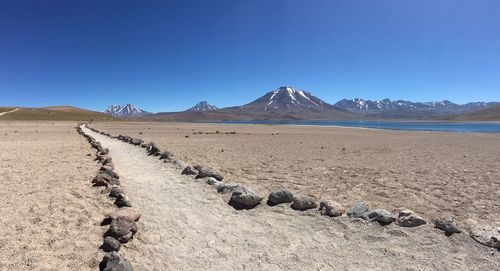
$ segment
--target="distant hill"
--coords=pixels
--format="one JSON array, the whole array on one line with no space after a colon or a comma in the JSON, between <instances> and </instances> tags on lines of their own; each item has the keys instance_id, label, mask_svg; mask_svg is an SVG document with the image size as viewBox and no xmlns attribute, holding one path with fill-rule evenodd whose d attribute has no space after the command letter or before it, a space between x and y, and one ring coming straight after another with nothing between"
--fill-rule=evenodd
<instances>
[{"instance_id":1,"label":"distant hill","mask_svg":"<svg viewBox=\"0 0 500 271\"><path fill-rule=\"evenodd\" d=\"M113 105L106 109L104 112L105 113L112 116L124 118L134 118L141 117L146 115L151 114L151 113L141 109L131 104L128 104L124 105Z\"/></svg>"},{"instance_id":2,"label":"distant hill","mask_svg":"<svg viewBox=\"0 0 500 271\"><path fill-rule=\"evenodd\" d=\"M201 101L192 107L186 110L186 111L205 112L219 109L218 107L212 104L207 101Z\"/></svg>"},{"instance_id":3,"label":"distant hill","mask_svg":"<svg viewBox=\"0 0 500 271\"><path fill-rule=\"evenodd\" d=\"M380 118L408 118L406 119L430 118L453 114L457 114L465 112L482 109L499 103L487 102L473 102L461 105L446 100L429 102L416 102L401 100L396 100L394 101L389 99L377 100L373 101L356 98L351 100L345 99L341 100L334 104L337 107L347 111L363 114L365 116Z\"/></svg>"},{"instance_id":4,"label":"distant hill","mask_svg":"<svg viewBox=\"0 0 500 271\"><path fill-rule=\"evenodd\" d=\"M117 120L119 119L99 112L79 108L70 106L50 106L52 107L36 108L23 108L19 107L17 111L0 116L0 120L42 120L65 121L100 121ZM9 110L4 110L5 111L10 111L16 107L9 107ZM3 111L0 107L0 112Z\"/></svg>"},{"instance_id":5,"label":"distant hill","mask_svg":"<svg viewBox=\"0 0 500 271\"><path fill-rule=\"evenodd\" d=\"M469 112L443 117L444 120L465 121L500 121L500 104L497 104L486 108Z\"/></svg>"}]
</instances>

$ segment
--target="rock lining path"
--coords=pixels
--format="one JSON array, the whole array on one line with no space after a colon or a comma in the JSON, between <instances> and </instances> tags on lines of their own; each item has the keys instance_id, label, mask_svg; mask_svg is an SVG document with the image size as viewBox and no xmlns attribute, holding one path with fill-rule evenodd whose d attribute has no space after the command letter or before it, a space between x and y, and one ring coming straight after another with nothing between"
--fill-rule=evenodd
<instances>
[{"instance_id":1,"label":"rock lining path","mask_svg":"<svg viewBox=\"0 0 500 271\"><path fill-rule=\"evenodd\" d=\"M135 270L433 270L500 270L500 254L475 242L464 234L447 237L438 230L429 225L416 228L403 228L393 225L383 227L378 224L353 220L345 216L333 219L321 216L317 210L301 212L293 210L286 205L270 207L263 204L252 210L234 210L214 188L202 182L181 174L179 170L153 156L147 156L144 149L108 137L83 128L83 130L109 149L124 189L136 208L141 209L142 217L138 224L140 229L133 242L120 251L132 262Z\"/></svg>"}]
</instances>

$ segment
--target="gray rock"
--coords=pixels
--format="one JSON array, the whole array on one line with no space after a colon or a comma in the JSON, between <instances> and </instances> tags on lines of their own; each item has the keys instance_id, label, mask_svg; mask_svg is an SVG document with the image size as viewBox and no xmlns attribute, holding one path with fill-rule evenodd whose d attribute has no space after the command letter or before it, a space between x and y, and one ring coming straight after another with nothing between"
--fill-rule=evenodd
<instances>
[{"instance_id":1,"label":"gray rock","mask_svg":"<svg viewBox=\"0 0 500 271\"><path fill-rule=\"evenodd\" d=\"M271 193L270 194L268 197L268 201L271 205L275 205L285 203L290 203L292 202L294 197L292 192L289 191L285 189L283 189L281 190L275 191Z\"/></svg>"},{"instance_id":2,"label":"gray rock","mask_svg":"<svg viewBox=\"0 0 500 271\"><path fill-rule=\"evenodd\" d=\"M120 237L119 236L117 240L121 243L125 243L129 242L132 238L134 234L135 233L130 232L125 235Z\"/></svg>"},{"instance_id":3,"label":"gray rock","mask_svg":"<svg viewBox=\"0 0 500 271\"><path fill-rule=\"evenodd\" d=\"M119 175L113 171L105 167L102 167L100 171L100 174L104 174L107 175L112 178L119 179Z\"/></svg>"},{"instance_id":4,"label":"gray rock","mask_svg":"<svg viewBox=\"0 0 500 271\"><path fill-rule=\"evenodd\" d=\"M121 239L119 238L129 236L127 240L124 242L127 242L138 230L138 228L135 222L122 217L120 217L111 221L110 227L108 231L109 236L111 236L123 243Z\"/></svg>"},{"instance_id":5,"label":"gray rock","mask_svg":"<svg viewBox=\"0 0 500 271\"><path fill-rule=\"evenodd\" d=\"M140 146L143 142L143 140L137 138L133 138L128 142L131 144L136 146Z\"/></svg>"},{"instance_id":6,"label":"gray rock","mask_svg":"<svg viewBox=\"0 0 500 271\"><path fill-rule=\"evenodd\" d=\"M234 190L232 194L230 203L241 205L244 207L253 207L259 204L263 199L258 193L252 190L245 187L240 187Z\"/></svg>"},{"instance_id":7,"label":"gray rock","mask_svg":"<svg viewBox=\"0 0 500 271\"><path fill-rule=\"evenodd\" d=\"M213 169L209 168L206 168L198 165L194 167L197 171L198 169L198 175L195 177L198 178L212 177L220 181L224 180L223 179L223 175Z\"/></svg>"},{"instance_id":8,"label":"gray rock","mask_svg":"<svg viewBox=\"0 0 500 271\"><path fill-rule=\"evenodd\" d=\"M160 159L170 160L173 159L174 156L173 153L172 153L168 151L164 151L162 154L161 152Z\"/></svg>"},{"instance_id":9,"label":"gray rock","mask_svg":"<svg viewBox=\"0 0 500 271\"><path fill-rule=\"evenodd\" d=\"M116 198L119 197L119 194L124 194L124 192L122 188L118 186L112 186L109 193L109 196L112 197Z\"/></svg>"},{"instance_id":10,"label":"gray rock","mask_svg":"<svg viewBox=\"0 0 500 271\"><path fill-rule=\"evenodd\" d=\"M470 237L479 243L489 247L500 249L500 227L496 227L496 228L488 226L479 226L477 227L476 227L471 230Z\"/></svg>"},{"instance_id":11,"label":"gray rock","mask_svg":"<svg viewBox=\"0 0 500 271\"><path fill-rule=\"evenodd\" d=\"M103 241L102 249L107 252L115 251L119 251L121 247L121 243L116 239L110 236L108 236L104 238L104 243Z\"/></svg>"},{"instance_id":12,"label":"gray rock","mask_svg":"<svg viewBox=\"0 0 500 271\"><path fill-rule=\"evenodd\" d=\"M292 202L291 207L292 209L304 211L305 210L317 208L317 205L313 198L309 196L300 196L298 197L294 197Z\"/></svg>"},{"instance_id":13,"label":"gray rock","mask_svg":"<svg viewBox=\"0 0 500 271\"><path fill-rule=\"evenodd\" d=\"M345 208L340 204L336 202L326 200L328 201L324 201L320 202L319 209L321 214L326 216L335 217L340 216L345 212Z\"/></svg>"},{"instance_id":14,"label":"gray rock","mask_svg":"<svg viewBox=\"0 0 500 271\"><path fill-rule=\"evenodd\" d=\"M210 177L206 177L208 178L204 178L205 182L209 185L214 186L218 185L220 182L215 179L216 178Z\"/></svg>"},{"instance_id":15,"label":"gray rock","mask_svg":"<svg viewBox=\"0 0 500 271\"><path fill-rule=\"evenodd\" d=\"M400 212L399 211L398 218L396 219L396 223L400 226L405 227L415 227L423 225L427 223L424 219L414 213L413 211L409 210L404 210Z\"/></svg>"},{"instance_id":16,"label":"gray rock","mask_svg":"<svg viewBox=\"0 0 500 271\"><path fill-rule=\"evenodd\" d=\"M131 263L116 251L112 251L112 252L106 254L103 259L100 265L103 271L133 271L133 269Z\"/></svg>"},{"instance_id":17,"label":"gray rock","mask_svg":"<svg viewBox=\"0 0 500 271\"><path fill-rule=\"evenodd\" d=\"M186 175L197 175L198 173L198 172L194 167L190 166L186 166L181 173L181 174Z\"/></svg>"},{"instance_id":18,"label":"gray rock","mask_svg":"<svg viewBox=\"0 0 500 271\"><path fill-rule=\"evenodd\" d=\"M461 233L462 231L457 225L452 217L448 216L444 217L438 218L434 220L435 228L437 228L444 231L447 235L451 235L455 233Z\"/></svg>"},{"instance_id":19,"label":"gray rock","mask_svg":"<svg viewBox=\"0 0 500 271\"><path fill-rule=\"evenodd\" d=\"M160 155L160 149L155 145L156 144L152 142L148 144L147 151L150 156L151 155L157 156Z\"/></svg>"},{"instance_id":20,"label":"gray rock","mask_svg":"<svg viewBox=\"0 0 500 271\"><path fill-rule=\"evenodd\" d=\"M119 207L132 207L131 201L128 198L125 194L121 193L122 194L118 194L114 203Z\"/></svg>"},{"instance_id":21,"label":"gray rock","mask_svg":"<svg viewBox=\"0 0 500 271\"><path fill-rule=\"evenodd\" d=\"M222 183L217 186L217 192L220 193L224 194L230 192L232 192L241 186L240 184L232 183Z\"/></svg>"},{"instance_id":22,"label":"gray rock","mask_svg":"<svg viewBox=\"0 0 500 271\"><path fill-rule=\"evenodd\" d=\"M368 205L363 202L357 202L347 211L347 215L350 217L355 218L359 218L363 217L363 213L364 215L369 209Z\"/></svg>"},{"instance_id":23,"label":"gray rock","mask_svg":"<svg viewBox=\"0 0 500 271\"><path fill-rule=\"evenodd\" d=\"M365 217L370 220L375 221L386 224L393 223L391 222L395 221L395 218L392 213L384 209L376 209L366 213L364 216Z\"/></svg>"}]
</instances>

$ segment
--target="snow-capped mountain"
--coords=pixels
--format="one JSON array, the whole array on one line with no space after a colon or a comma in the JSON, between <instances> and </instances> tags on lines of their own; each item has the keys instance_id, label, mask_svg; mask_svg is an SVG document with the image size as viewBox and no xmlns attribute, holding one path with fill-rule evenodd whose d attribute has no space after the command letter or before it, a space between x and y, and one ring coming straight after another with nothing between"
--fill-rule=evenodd
<instances>
[{"instance_id":1,"label":"snow-capped mountain","mask_svg":"<svg viewBox=\"0 0 500 271\"><path fill-rule=\"evenodd\" d=\"M203 112L215 110L219 109L218 107L212 104L207 101L202 101L185 111L190 111Z\"/></svg>"},{"instance_id":2,"label":"snow-capped mountain","mask_svg":"<svg viewBox=\"0 0 500 271\"><path fill-rule=\"evenodd\" d=\"M333 106L312 95L310 92L299 90L289 87L280 87L277 89L267 93L265 95L250 103L239 107L242 109L249 110L249 109L257 111L320 111L326 109L332 109Z\"/></svg>"},{"instance_id":3,"label":"snow-capped mountain","mask_svg":"<svg viewBox=\"0 0 500 271\"><path fill-rule=\"evenodd\" d=\"M373 101L356 98L351 100L345 99L341 100L334 104L337 107L351 112L366 113L391 113L414 112L423 112L437 114L451 114L458 113L485 108L494 104L495 103L477 102L469 103L462 105L453 103L447 100L428 102L415 102L400 100L393 101L389 99L377 100Z\"/></svg>"},{"instance_id":4,"label":"snow-capped mountain","mask_svg":"<svg viewBox=\"0 0 500 271\"><path fill-rule=\"evenodd\" d=\"M150 114L150 113L130 104L125 104L127 105L114 105L110 106L107 110L104 111L104 113L117 117L129 118L138 117L139 117Z\"/></svg>"}]
</instances>

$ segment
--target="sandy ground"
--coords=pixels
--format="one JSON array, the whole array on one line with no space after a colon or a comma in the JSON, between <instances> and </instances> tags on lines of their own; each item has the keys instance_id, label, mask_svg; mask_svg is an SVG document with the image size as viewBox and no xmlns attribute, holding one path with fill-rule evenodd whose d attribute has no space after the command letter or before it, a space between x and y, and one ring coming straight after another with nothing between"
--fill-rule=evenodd
<instances>
[{"instance_id":1,"label":"sandy ground","mask_svg":"<svg viewBox=\"0 0 500 271\"><path fill-rule=\"evenodd\" d=\"M384 227L376 223L352 220L346 217L331 219L319 215L317 211L298 212L284 205L270 207L263 205L249 211L237 211L225 203L222 196L216 193L215 189L202 182L181 174L171 164L162 162L156 157L147 156L143 149L85 130L109 149L123 186L135 206L141 210L143 216L139 222L139 231L124 253L133 263L135 270L498 270L500 266L500 254L475 242L464 234L447 237L440 231L429 225L416 228L402 228L392 224Z\"/></svg>"},{"instance_id":2,"label":"sandy ground","mask_svg":"<svg viewBox=\"0 0 500 271\"><path fill-rule=\"evenodd\" d=\"M74 131L75 122L0 122L0 270L98 270L98 264L103 255L98 249L102 242L102 234L105 228L100 226L105 210L114 208L109 200L99 194L99 190L90 187L90 183L98 168L96 163L87 154L94 154L85 140Z\"/></svg>"},{"instance_id":3,"label":"sandy ground","mask_svg":"<svg viewBox=\"0 0 500 271\"><path fill-rule=\"evenodd\" d=\"M176 124L154 123L129 123L94 123L94 127L113 134L123 134L155 142L164 149L172 151L177 157L190 163L210 166L223 172L228 181L247 184L264 194L279 188L287 188L296 193L309 194L319 199L333 199L347 206L361 199L374 207L380 207L395 211L409 208L429 219L444 213L453 215L460 221L472 219L484 224L500 225L500 146L500 134L476 134L391 131L349 128L254 125Z\"/></svg>"}]
</instances>

